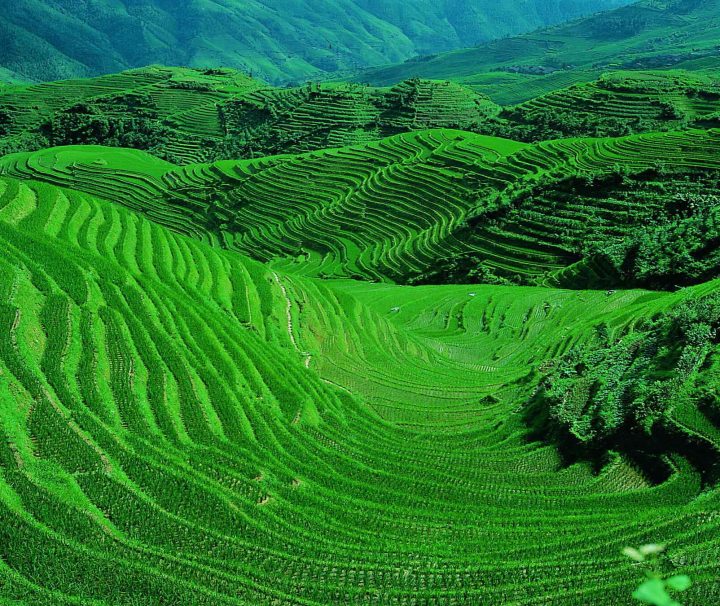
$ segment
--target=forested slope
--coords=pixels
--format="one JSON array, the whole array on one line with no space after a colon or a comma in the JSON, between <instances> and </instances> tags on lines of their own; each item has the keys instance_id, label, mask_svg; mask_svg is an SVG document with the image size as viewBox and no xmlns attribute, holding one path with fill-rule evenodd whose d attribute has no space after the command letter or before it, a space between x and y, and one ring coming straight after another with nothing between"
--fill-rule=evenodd
<instances>
[{"instance_id":1,"label":"forested slope","mask_svg":"<svg viewBox=\"0 0 720 606\"><path fill-rule=\"evenodd\" d=\"M460 50L361 73L359 80L377 85L384 85L412 77L455 80L470 86L503 104L515 104L575 83L593 80L609 69L656 69L683 68L693 70L717 70L720 33L720 2L716 0L644 0L631 5L555 27L480 45L476 48Z\"/></svg>"},{"instance_id":2,"label":"forested slope","mask_svg":"<svg viewBox=\"0 0 720 606\"><path fill-rule=\"evenodd\" d=\"M153 64L200 67L236 67L270 80L314 78L322 74L404 60L412 56L457 48L563 21L600 10L627 4L627 0L527 0L523 3L470 0L417 1L413 2L360 0L278 1L270 4L256 0L245 2L184 0L180 2L164 0L117 1L97 0L79 3L72 0L20 0L5 3L0 11L0 65L30 80L37 81L103 74Z\"/></svg>"}]
</instances>

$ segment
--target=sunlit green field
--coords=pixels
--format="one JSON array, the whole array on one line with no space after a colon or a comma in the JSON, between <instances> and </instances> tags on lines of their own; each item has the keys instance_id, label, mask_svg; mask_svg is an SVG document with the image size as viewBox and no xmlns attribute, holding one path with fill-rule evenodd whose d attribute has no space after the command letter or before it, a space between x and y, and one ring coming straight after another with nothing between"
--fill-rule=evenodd
<instances>
[{"instance_id":1,"label":"sunlit green field","mask_svg":"<svg viewBox=\"0 0 720 606\"><path fill-rule=\"evenodd\" d=\"M672 449L661 454L662 480L625 452L612 450L599 462L569 457L537 429L527 406L551 362L589 341L600 323L616 336L687 301L718 291L715 281L670 293L639 290L563 290L545 286L446 285L415 287L392 285L391 270L424 262L453 241L453 227L472 211L467 179L506 196L527 181L559 178L563 171L608 170L618 162L640 167L681 147L688 170L716 170L716 132L679 133L617 140L574 140L530 146L451 131L427 131L362 146L306 155L178 168L139 152L93 147L63 148L5 157L0 166L0 313L4 327L0 351L2 566L3 598L30 604L626 604L636 578L621 548L652 541L668 542L673 563L695 579L689 603L708 604L717 599L718 494L696 463ZM717 453L718 426L697 408L666 418ZM516 248L506 248L508 264L521 257Z\"/></svg>"},{"instance_id":2,"label":"sunlit green field","mask_svg":"<svg viewBox=\"0 0 720 606\"><path fill-rule=\"evenodd\" d=\"M19 0L0 8L0 606L664 606L715 606L720 594L720 0L525 0L221 2Z\"/></svg>"}]
</instances>

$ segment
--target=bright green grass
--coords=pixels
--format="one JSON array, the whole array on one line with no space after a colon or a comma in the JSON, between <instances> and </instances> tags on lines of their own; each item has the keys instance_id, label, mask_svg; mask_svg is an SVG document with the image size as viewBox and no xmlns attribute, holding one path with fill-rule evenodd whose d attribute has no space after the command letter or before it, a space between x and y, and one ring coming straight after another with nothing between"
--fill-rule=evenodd
<instances>
[{"instance_id":1,"label":"bright green grass","mask_svg":"<svg viewBox=\"0 0 720 606\"><path fill-rule=\"evenodd\" d=\"M615 453L597 475L585 462L565 466L552 444L530 440L523 412L546 364L586 341L600 322L617 334L686 300L717 289L715 282L674 293L575 291L525 287L459 286L413 288L348 281L318 281L301 274L366 272L376 277L452 243L452 228L477 210L468 192L483 185L486 198L583 172L612 172L618 163L640 170L683 149L687 169L714 170L717 133L699 131L603 140L568 140L532 146L454 131L436 130L404 135L371 144L303 155L178 168L138 151L90 147L59 148L4 158L0 183L0 234L6 254L0 262L0 313L6 329L0 356L0 395L5 443L2 472L6 597L45 603L139 603L147 595L169 603L327 604L332 603L623 603L632 580L619 552L622 545L664 540L696 580L697 603L719 597L711 576L716 547L715 491L701 492L700 473L678 455L666 460L672 471L667 482L652 487L642 468ZM671 414L681 431L718 449L718 429L691 404ZM267 268L237 253L238 249L274 262ZM328 252L296 243L312 235ZM511 245L497 252L512 259Z\"/></svg>"},{"instance_id":2,"label":"bright green grass","mask_svg":"<svg viewBox=\"0 0 720 606\"><path fill-rule=\"evenodd\" d=\"M606 321L614 331L717 287L714 283L677 293L564 291L541 288L466 286L412 288L352 282L317 281L264 268L246 258L176 234L128 210L83 193L26 180L0 179L0 237L5 254L0 262L0 317L5 328L0 347L0 405L3 410L0 488L3 546L3 598L43 604L317 604L625 604L634 579L619 549L652 540L668 541L673 556L696 581L690 604L707 604L719 598L715 575L718 529L716 492L700 493L700 477L687 462L675 456L669 481L653 488L637 467L617 455L597 475L583 462L565 468L553 446L529 441L520 409L536 384L539 365L585 339L596 322Z\"/></svg>"}]
</instances>

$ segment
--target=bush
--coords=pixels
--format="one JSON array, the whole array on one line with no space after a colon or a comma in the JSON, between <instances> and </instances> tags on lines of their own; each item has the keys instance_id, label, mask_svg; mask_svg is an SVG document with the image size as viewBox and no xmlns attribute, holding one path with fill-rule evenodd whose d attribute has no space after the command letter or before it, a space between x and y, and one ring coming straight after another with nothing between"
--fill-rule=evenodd
<instances>
[{"instance_id":1,"label":"bush","mask_svg":"<svg viewBox=\"0 0 720 606\"><path fill-rule=\"evenodd\" d=\"M553 371L544 378L538 396L548 411L550 420L562 436L591 449L615 448L638 437L651 435L655 427L663 423L665 413L679 397L692 399L693 377L704 362L712 345L716 343L720 320L720 295L715 294L685 302L670 313L649 322L613 340L607 327L599 327L596 336L585 345L574 349L560 359Z\"/></svg>"}]
</instances>

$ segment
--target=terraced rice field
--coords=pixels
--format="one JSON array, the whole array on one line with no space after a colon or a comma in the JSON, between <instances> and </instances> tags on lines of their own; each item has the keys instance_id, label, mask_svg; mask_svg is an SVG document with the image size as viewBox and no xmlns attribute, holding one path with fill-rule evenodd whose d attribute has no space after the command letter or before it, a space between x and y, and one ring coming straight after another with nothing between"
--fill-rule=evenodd
<instances>
[{"instance_id":1,"label":"terraced rice field","mask_svg":"<svg viewBox=\"0 0 720 606\"><path fill-rule=\"evenodd\" d=\"M86 111L88 107L101 108L104 117L126 118L135 111L144 116L156 116L159 121L172 127L170 139L167 143L167 153L184 162L200 161L204 158L203 145L207 139L216 140L224 137L225 132L220 120L219 105L229 99L239 98L263 87L261 83L232 70L216 70L208 71L173 68L151 67L98 78L9 87L0 92L0 106L10 119L10 127L5 135L10 141L17 139L16 146L27 145L27 139L39 131L53 131L53 125L59 114L73 107Z\"/></svg>"},{"instance_id":2,"label":"terraced rice field","mask_svg":"<svg viewBox=\"0 0 720 606\"><path fill-rule=\"evenodd\" d=\"M535 183L551 184L571 173L609 173L618 162L635 171L682 151L686 170L716 171L718 131L677 133L612 140L567 140L531 146L454 131L433 130L325 152L179 168L136 151L88 147L62 148L5 157L0 164L0 445L0 595L9 603L106 605L173 604L304 605L627 604L637 576L620 549L653 541L667 542L672 565L693 577L688 604L712 604L720 599L717 569L720 494L693 464L678 453L663 457L667 477L658 483L629 456L611 451L601 467L564 458L548 439L530 433L525 405L536 390L546 364L587 341L601 322L615 335L687 301L720 290L718 281L674 292L561 290L545 287L458 285L413 288L391 284L393 276L469 246L454 235L491 200L508 204ZM717 453L720 429L695 406L673 413L678 424ZM501 242L509 264L544 250L539 243L516 255L523 242ZM318 277L357 275L383 283Z\"/></svg>"},{"instance_id":3,"label":"terraced rice field","mask_svg":"<svg viewBox=\"0 0 720 606\"><path fill-rule=\"evenodd\" d=\"M605 199L577 201L568 196L553 198L552 206L536 196L524 199L538 185L550 190L571 175L600 176L614 174L620 164L630 175L669 165L680 175L710 174L720 169L716 148L720 139L720 130L651 134L615 139L567 139L530 145L458 131L439 129L399 135L360 146L245 161L228 161L177 168L140 152L68 147L7 156L0 163L0 174L37 179L115 200L173 229L272 264L277 268L314 276L346 277L403 282L451 256L478 255L492 268L527 281L540 280L577 262L575 252L558 246L554 238L559 229L572 232L576 241L593 237L587 217L601 215L605 232L628 230L628 214L642 209L643 201L627 202L621 212ZM524 220L518 221L514 209L519 203ZM498 224L497 211L507 213Z\"/></svg>"},{"instance_id":4,"label":"terraced rice field","mask_svg":"<svg viewBox=\"0 0 720 606\"><path fill-rule=\"evenodd\" d=\"M663 126L664 130L678 125L682 121L691 122L715 119L720 109L720 85L716 79L681 71L662 72L609 72L595 82L579 84L557 90L530 100L517 106L516 110L524 121L531 123L549 112L556 112L573 118L593 121L612 119L634 122L636 128L643 123L655 123Z\"/></svg>"},{"instance_id":5,"label":"terraced rice field","mask_svg":"<svg viewBox=\"0 0 720 606\"><path fill-rule=\"evenodd\" d=\"M429 128L469 128L499 113L500 108L484 96L458 84L413 79L391 88L379 89L357 84L312 84L291 88L275 88L233 70L196 70L180 68L150 67L92 79L4 87L0 93L0 152L37 149L70 142L95 143L144 149L180 164L191 164L221 158L253 157L283 152L299 153L332 147L362 144L398 133ZM135 125L135 136L119 142L110 131L98 136L101 140L88 140L88 133L102 131L96 124L75 131L79 117L91 124L94 117L109 131L108 119L117 131ZM68 117L71 127L63 127Z\"/></svg>"}]
</instances>

